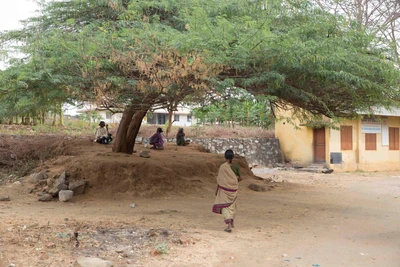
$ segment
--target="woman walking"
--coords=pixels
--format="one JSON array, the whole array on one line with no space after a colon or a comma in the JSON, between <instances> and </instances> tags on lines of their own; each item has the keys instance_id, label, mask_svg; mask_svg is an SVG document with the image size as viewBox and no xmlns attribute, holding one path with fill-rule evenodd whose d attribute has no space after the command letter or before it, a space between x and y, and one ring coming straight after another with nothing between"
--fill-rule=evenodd
<instances>
[{"instance_id":1,"label":"woman walking","mask_svg":"<svg viewBox=\"0 0 400 267\"><path fill-rule=\"evenodd\" d=\"M236 212L236 204L238 185L238 178L232 169L232 161L234 157L233 151L229 149L230 150L226 150L225 155L226 162L220 166L217 181L218 186L217 187L216 196L213 207L213 212L215 213L222 214L227 225L224 231L231 232L234 225L234 220Z\"/></svg>"}]
</instances>

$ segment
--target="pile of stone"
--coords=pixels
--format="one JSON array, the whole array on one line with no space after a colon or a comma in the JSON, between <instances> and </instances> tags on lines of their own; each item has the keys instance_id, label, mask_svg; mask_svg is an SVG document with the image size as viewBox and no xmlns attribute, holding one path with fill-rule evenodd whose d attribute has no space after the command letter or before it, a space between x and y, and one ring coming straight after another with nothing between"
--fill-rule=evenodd
<instances>
[{"instance_id":1,"label":"pile of stone","mask_svg":"<svg viewBox=\"0 0 400 267\"><path fill-rule=\"evenodd\" d=\"M63 202L69 201L75 196L79 195L84 194L87 187L87 181L82 180L80 181L72 181L71 182L65 171L59 176L54 174L52 177L48 177L48 174L44 171L32 174L30 177L30 182L34 184L34 188L30 188L29 193L35 193L39 196L38 201L50 201L56 198Z\"/></svg>"}]
</instances>

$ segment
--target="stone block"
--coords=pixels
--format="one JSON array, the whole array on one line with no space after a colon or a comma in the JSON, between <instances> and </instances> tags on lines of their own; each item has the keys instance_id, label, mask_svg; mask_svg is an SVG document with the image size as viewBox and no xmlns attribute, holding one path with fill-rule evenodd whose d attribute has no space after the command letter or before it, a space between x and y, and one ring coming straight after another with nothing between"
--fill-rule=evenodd
<instances>
[{"instance_id":1,"label":"stone block","mask_svg":"<svg viewBox=\"0 0 400 267\"><path fill-rule=\"evenodd\" d=\"M50 194L44 194L38 198L38 201L47 202L52 200L53 198L54 197Z\"/></svg>"},{"instance_id":2,"label":"stone block","mask_svg":"<svg viewBox=\"0 0 400 267\"><path fill-rule=\"evenodd\" d=\"M64 202L70 201L72 199L73 195L73 191L71 190L61 190L61 192L60 190L58 194L59 196L59 201Z\"/></svg>"},{"instance_id":3,"label":"stone block","mask_svg":"<svg viewBox=\"0 0 400 267\"><path fill-rule=\"evenodd\" d=\"M68 187L68 189L73 191L73 195L75 196L79 195L84 194L87 185L87 181L82 180L80 181L71 182Z\"/></svg>"},{"instance_id":4,"label":"stone block","mask_svg":"<svg viewBox=\"0 0 400 267\"><path fill-rule=\"evenodd\" d=\"M33 183L36 183L47 178L47 174L43 171L41 172L32 174L30 177L30 181Z\"/></svg>"},{"instance_id":5,"label":"stone block","mask_svg":"<svg viewBox=\"0 0 400 267\"><path fill-rule=\"evenodd\" d=\"M254 191L262 192L266 191L266 188L264 186L252 183L250 184L249 184L248 188Z\"/></svg>"}]
</instances>

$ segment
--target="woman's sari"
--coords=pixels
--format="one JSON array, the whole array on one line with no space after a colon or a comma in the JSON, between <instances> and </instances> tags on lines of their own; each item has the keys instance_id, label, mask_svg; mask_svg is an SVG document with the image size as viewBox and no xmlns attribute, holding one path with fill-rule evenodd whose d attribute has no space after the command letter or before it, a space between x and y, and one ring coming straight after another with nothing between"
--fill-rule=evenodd
<instances>
[{"instance_id":1,"label":"woman's sari","mask_svg":"<svg viewBox=\"0 0 400 267\"><path fill-rule=\"evenodd\" d=\"M220 167L217 179L217 187L216 196L213 207L213 212L224 215L225 223L229 224L232 223L236 213L236 202L238 186L238 181L237 177L234 172L233 172L229 163L223 163Z\"/></svg>"}]
</instances>

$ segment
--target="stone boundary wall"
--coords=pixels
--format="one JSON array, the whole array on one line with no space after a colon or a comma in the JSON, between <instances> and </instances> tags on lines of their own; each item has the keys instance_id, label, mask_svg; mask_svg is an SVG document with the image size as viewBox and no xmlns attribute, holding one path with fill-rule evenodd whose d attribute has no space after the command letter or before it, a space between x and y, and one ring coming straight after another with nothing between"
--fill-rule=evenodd
<instances>
[{"instance_id":1,"label":"stone boundary wall","mask_svg":"<svg viewBox=\"0 0 400 267\"><path fill-rule=\"evenodd\" d=\"M192 143L199 144L206 148L212 153L223 154L228 149L232 149L235 153L245 157L250 165L269 166L273 166L282 163L282 155L280 147L279 139L275 138L244 138L240 139L234 138L189 138ZM167 142L176 142L175 138L168 138ZM148 143L148 138L138 138L140 143L146 139Z\"/></svg>"},{"instance_id":2,"label":"stone boundary wall","mask_svg":"<svg viewBox=\"0 0 400 267\"><path fill-rule=\"evenodd\" d=\"M273 138L245 138L241 139L227 138L189 138L193 143L202 145L212 153L223 154L228 149L232 149L235 153L245 157L250 165L269 166L273 166L282 163L282 155L279 142L279 139Z\"/></svg>"}]
</instances>

